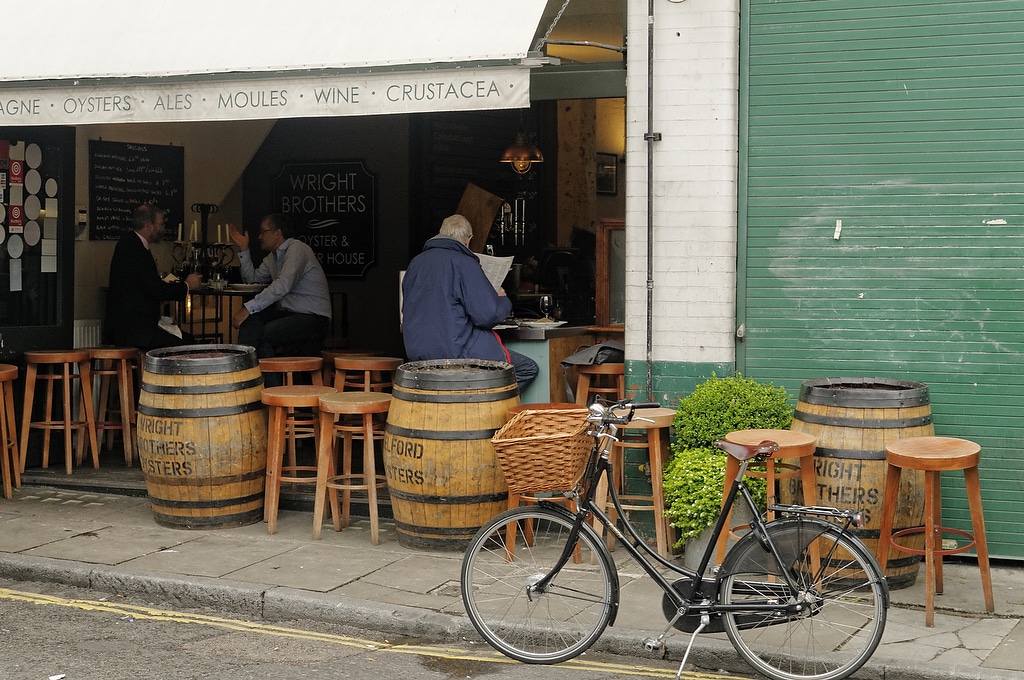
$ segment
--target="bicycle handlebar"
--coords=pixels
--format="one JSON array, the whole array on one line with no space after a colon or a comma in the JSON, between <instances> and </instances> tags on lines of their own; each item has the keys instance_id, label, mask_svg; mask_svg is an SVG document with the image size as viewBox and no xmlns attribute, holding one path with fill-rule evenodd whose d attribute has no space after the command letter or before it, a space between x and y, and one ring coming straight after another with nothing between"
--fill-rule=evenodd
<instances>
[{"instance_id":1,"label":"bicycle handlebar","mask_svg":"<svg viewBox=\"0 0 1024 680\"><path fill-rule=\"evenodd\" d=\"M660 402L634 402L628 398L611 403L605 403L599 400L590 405L588 420L603 425L625 425L632 421L635 411L640 409L661 408ZM623 410L628 410L624 415L615 413Z\"/></svg>"}]
</instances>

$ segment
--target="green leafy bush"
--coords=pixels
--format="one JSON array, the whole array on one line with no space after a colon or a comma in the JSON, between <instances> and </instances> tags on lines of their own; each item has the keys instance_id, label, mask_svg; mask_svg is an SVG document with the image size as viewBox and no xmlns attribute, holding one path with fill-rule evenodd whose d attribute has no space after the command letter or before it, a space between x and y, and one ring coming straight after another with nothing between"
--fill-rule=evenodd
<instances>
[{"instance_id":1,"label":"green leafy bush","mask_svg":"<svg viewBox=\"0 0 1024 680\"><path fill-rule=\"evenodd\" d=\"M792 411L785 389L771 384L761 383L738 375L719 379L715 374L681 401L674 419L675 439L672 446L673 454L665 468L663 485L667 515L680 533L678 547L713 525L719 513L723 491L726 455L711 445L715 440L724 438L729 432L748 429L788 429L792 419ZM765 508L767 494L765 480L748 477L748 485L759 507Z\"/></svg>"}]
</instances>

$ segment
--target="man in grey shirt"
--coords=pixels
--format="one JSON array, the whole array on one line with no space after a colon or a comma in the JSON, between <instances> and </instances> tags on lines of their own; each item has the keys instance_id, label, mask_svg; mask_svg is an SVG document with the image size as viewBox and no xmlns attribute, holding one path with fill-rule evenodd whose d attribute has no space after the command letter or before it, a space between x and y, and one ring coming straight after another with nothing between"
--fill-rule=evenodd
<instances>
[{"instance_id":1,"label":"man in grey shirt","mask_svg":"<svg viewBox=\"0 0 1024 680\"><path fill-rule=\"evenodd\" d=\"M256 347L257 358L275 357L275 347L288 347L289 353L318 355L330 327L332 312L329 290L325 274L315 254L308 245L293 238L290 225L283 215L275 213L262 219L258 236L261 249L269 253L256 269L249 251L249 235L229 225L230 238L238 246L241 275L244 282L269 285L233 314L232 325L239 330L238 342Z\"/></svg>"}]
</instances>

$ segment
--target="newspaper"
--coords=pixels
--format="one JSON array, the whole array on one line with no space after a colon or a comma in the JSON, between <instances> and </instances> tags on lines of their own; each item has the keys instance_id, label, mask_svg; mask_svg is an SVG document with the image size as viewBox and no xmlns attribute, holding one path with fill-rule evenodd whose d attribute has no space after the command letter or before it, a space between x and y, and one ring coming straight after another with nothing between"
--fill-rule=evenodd
<instances>
[{"instance_id":1,"label":"newspaper","mask_svg":"<svg viewBox=\"0 0 1024 680\"><path fill-rule=\"evenodd\" d=\"M500 288L512 265L513 260L513 256L501 257L492 256L481 253L476 253L479 259L485 274L496 291Z\"/></svg>"}]
</instances>

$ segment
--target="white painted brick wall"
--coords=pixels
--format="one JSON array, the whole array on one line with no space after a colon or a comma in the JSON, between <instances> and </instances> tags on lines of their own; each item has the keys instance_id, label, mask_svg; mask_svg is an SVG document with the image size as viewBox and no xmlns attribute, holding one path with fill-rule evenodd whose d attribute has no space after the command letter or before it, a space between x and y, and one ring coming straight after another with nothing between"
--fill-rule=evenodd
<instances>
[{"instance_id":1,"label":"white painted brick wall","mask_svg":"<svg viewBox=\"0 0 1024 680\"><path fill-rule=\"evenodd\" d=\"M653 194L653 361L728 363L734 361L736 271L738 124L738 2L717 0L654 1L654 131L662 133L662 141L655 142ZM642 360L646 357L647 275L647 145L648 1L628 0L627 125L627 182L626 331L627 359Z\"/></svg>"}]
</instances>

